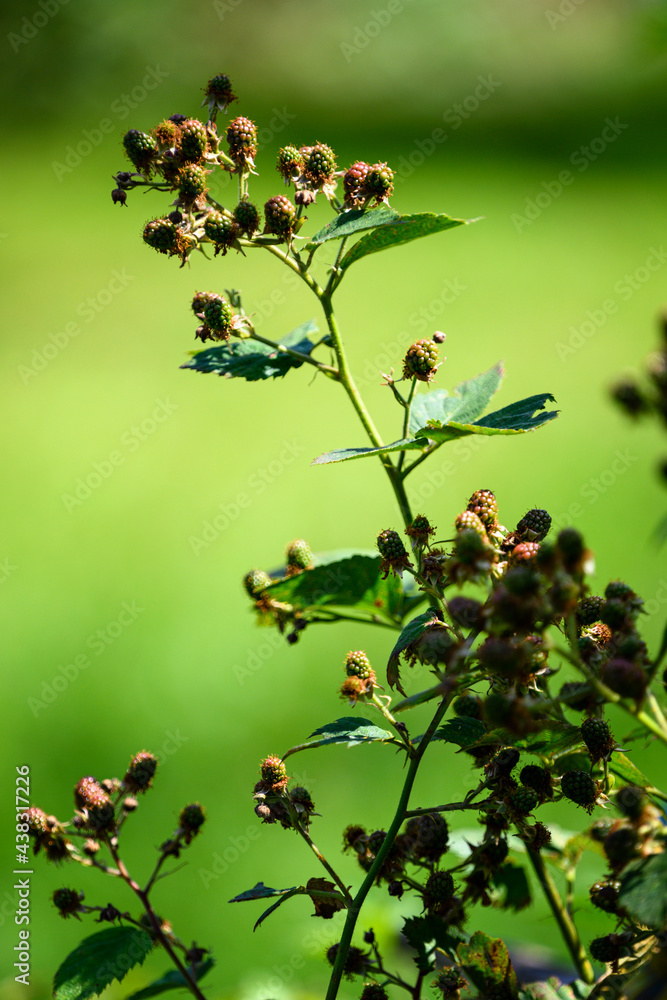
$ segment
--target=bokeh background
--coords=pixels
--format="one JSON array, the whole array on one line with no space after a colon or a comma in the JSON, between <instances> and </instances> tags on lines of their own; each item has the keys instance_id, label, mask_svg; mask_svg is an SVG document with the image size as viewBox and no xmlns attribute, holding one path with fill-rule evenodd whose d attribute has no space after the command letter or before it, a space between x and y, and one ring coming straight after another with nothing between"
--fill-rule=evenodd
<instances>
[{"instance_id":1,"label":"bokeh background","mask_svg":"<svg viewBox=\"0 0 667 1000\"><path fill-rule=\"evenodd\" d=\"M313 921L306 900L296 899L253 935L259 906L226 902L259 880L283 888L320 873L291 833L257 824L250 800L260 758L301 741L317 726L347 711L336 695L346 650L365 647L381 673L392 636L353 626L313 629L293 648L256 626L239 582L248 568L280 564L286 542L305 536L316 551L372 546L376 532L398 521L378 462L311 468L310 459L330 448L364 443L343 395L304 369L274 383L249 384L178 370L194 345L189 299L196 288L240 288L261 332L276 338L315 314L305 292L285 284L278 263L261 255L194 260L184 269L141 244L141 225L167 208L165 196L132 193L127 209L111 205L111 174L126 167L119 140L130 126L146 130L171 113L197 114L205 81L218 71L230 74L241 100L231 108L265 129L251 194L260 203L283 189L273 169L277 148L287 142L330 142L344 166L356 158L388 160L399 172L393 204L401 211L441 211L482 221L370 259L349 274L338 303L353 370L388 441L397 434L397 416L378 373L398 366L408 343L439 328L448 334L438 385L448 388L504 359L508 375L498 405L544 390L556 396L561 418L535 434L444 451L413 478L414 502L446 533L474 488L494 488L506 525L534 506L547 507L558 524L575 523L596 554L595 592L616 576L629 581L650 604L645 637L654 650L667 614L667 566L649 537L666 504L654 467L665 446L656 428L631 426L609 403L609 383L655 347L667 273L664 181L667 8L654 0L508 0L412 0L340 3L164 0L160 5L39 0L3 5L4 191L0 213L3 295L2 383L4 476L0 587L4 686L1 929L1 1000L46 998L56 965L94 925L58 920L49 895L62 884L84 890L88 904L131 906L123 888L89 872L35 863L31 900L32 986L13 983L13 766L30 764L32 801L67 818L78 777L122 774L131 754L145 747L161 755L159 776L128 830L127 861L141 879L186 801L201 800L208 810L208 825L186 855L186 868L157 886L156 904L184 939L212 947L219 963L208 983L211 998L321 997L324 949L337 939L338 922ZM339 855L344 824L386 825L402 776L398 760L379 746L296 756L297 777L311 788L319 813L313 835L350 882L359 878L352 861ZM555 963L565 960L547 911L539 902L511 922L498 910L479 911L478 926ZM449 746L435 746L415 792L415 803L459 796L472 780L468 766ZM605 916L590 911L586 889L603 864L591 856L577 885L578 919L586 939L609 930ZM378 892L365 924L395 940L401 906ZM149 982L168 966L158 954L107 994L116 999ZM633 750L633 760L664 772L664 757L652 748ZM545 808L545 820L575 826L581 813ZM314 229L327 219L326 205L310 212ZM223 201L234 196L222 177L215 188Z\"/></svg>"}]
</instances>

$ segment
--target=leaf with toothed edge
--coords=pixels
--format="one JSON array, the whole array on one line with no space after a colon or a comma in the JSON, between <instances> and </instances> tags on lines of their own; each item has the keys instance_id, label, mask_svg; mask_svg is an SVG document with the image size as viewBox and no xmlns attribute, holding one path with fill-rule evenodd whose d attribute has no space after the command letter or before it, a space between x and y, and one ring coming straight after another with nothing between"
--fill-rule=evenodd
<instances>
[{"instance_id":1,"label":"leaf with toothed edge","mask_svg":"<svg viewBox=\"0 0 667 1000\"><path fill-rule=\"evenodd\" d=\"M363 237L345 254L339 265L341 271L345 270L358 260L368 255L452 228L468 224L477 220L455 219L444 214L428 213L402 215L394 222L376 229Z\"/></svg>"},{"instance_id":2,"label":"leaf with toothed edge","mask_svg":"<svg viewBox=\"0 0 667 1000\"><path fill-rule=\"evenodd\" d=\"M74 951L70 953L57 970L53 984L53 1000L84 1000L99 995L114 979L121 981L134 965L142 964L154 946L154 942L146 932L135 927L115 926L104 930L85 938Z\"/></svg>"},{"instance_id":3,"label":"leaf with toothed edge","mask_svg":"<svg viewBox=\"0 0 667 1000\"><path fill-rule=\"evenodd\" d=\"M351 210L341 213L310 238L304 249L310 251L327 241L351 236L361 232L387 225L401 219L401 214L385 205L374 209L360 210Z\"/></svg>"},{"instance_id":4,"label":"leaf with toothed edge","mask_svg":"<svg viewBox=\"0 0 667 1000\"><path fill-rule=\"evenodd\" d=\"M375 742L389 742L404 746L392 733L382 729L369 720L353 716L340 718L321 727L311 733L308 742L293 747L282 756L283 761L289 756L300 751L335 744L346 744L348 748L364 743ZM319 736L321 739L312 739Z\"/></svg>"},{"instance_id":5,"label":"leaf with toothed edge","mask_svg":"<svg viewBox=\"0 0 667 1000\"><path fill-rule=\"evenodd\" d=\"M300 367L306 362L280 348L287 348L309 357L315 346L309 335L319 332L315 320L309 320L282 338L277 348L249 339L229 341L194 353L191 359L180 367L203 373L214 373L228 378L239 377L252 382L285 376L290 369Z\"/></svg>"}]
</instances>

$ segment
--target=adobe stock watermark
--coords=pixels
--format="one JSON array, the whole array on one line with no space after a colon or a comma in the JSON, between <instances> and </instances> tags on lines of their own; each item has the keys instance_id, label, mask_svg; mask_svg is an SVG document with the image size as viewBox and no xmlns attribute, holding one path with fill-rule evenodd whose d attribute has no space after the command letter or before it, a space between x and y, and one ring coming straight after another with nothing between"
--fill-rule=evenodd
<instances>
[{"instance_id":1,"label":"adobe stock watermark","mask_svg":"<svg viewBox=\"0 0 667 1000\"><path fill-rule=\"evenodd\" d=\"M606 298L597 308L586 310L584 320L578 325L572 325L568 328L569 336L566 341L557 341L554 348L560 360L565 361L576 352L605 325L609 317L617 313L619 309L619 301L626 302L652 278L667 262L667 253L663 245L652 247L643 263L614 283L613 288L616 298Z\"/></svg>"},{"instance_id":2,"label":"adobe stock watermark","mask_svg":"<svg viewBox=\"0 0 667 1000\"><path fill-rule=\"evenodd\" d=\"M549 9L544 12L546 20L552 30L565 21L587 1L585 0L562 0L556 10Z\"/></svg>"},{"instance_id":3,"label":"adobe stock watermark","mask_svg":"<svg viewBox=\"0 0 667 1000\"><path fill-rule=\"evenodd\" d=\"M405 3L401 0L389 0L385 7L369 11L369 20L363 25L357 25L352 33L351 41L340 41L340 50L348 65L356 55L360 55L382 31L392 22L394 18L405 10Z\"/></svg>"},{"instance_id":4,"label":"adobe stock watermark","mask_svg":"<svg viewBox=\"0 0 667 1000\"><path fill-rule=\"evenodd\" d=\"M232 12L242 5L245 0L213 0L213 8L221 22L225 19L226 15Z\"/></svg>"},{"instance_id":5,"label":"adobe stock watermark","mask_svg":"<svg viewBox=\"0 0 667 1000\"><path fill-rule=\"evenodd\" d=\"M17 571L18 567L14 565L10 562L9 558L6 558L0 561L0 585L4 583Z\"/></svg>"},{"instance_id":6,"label":"adobe stock watermark","mask_svg":"<svg viewBox=\"0 0 667 1000\"><path fill-rule=\"evenodd\" d=\"M145 609L137 606L136 600L122 602L118 614L102 627L89 634L84 643L87 652L80 652L68 663L58 665L57 671L49 681L43 680L38 697L28 697L27 704L35 718L48 709L57 699L79 676L81 672L89 668L93 662L93 657L100 657L133 625Z\"/></svg>"},{"instance_id":7,"label":"adobe stock watermark","mask_svg":"<svg viewBox=\"0 0 667 1000\"><path fill-rule=\"evenodd\" d=\"M218 504L217 513L202 523L199 534L190 535L188 540L194 554L197 555L220 538L221 534L234 522L239 518L242 512L250 507L254 499L263 494L306 449L296 440L289 441L283 440L279 453L265 466L259 468L248 477L245 489L238 492L231 501Z\"/></svg>"},{"instance_id":8,"label":"adobe stock watermark","mask_svg":"<svg viewBox=\"0 0 667 1000\"><path fill-rule=\"evenodd\" d=\"M437 149L449 139L450 133L458 130L480 107L486 101L502 86L502 81L495 80L492 74L478 76L475 87L462 101L455 104L443 112L442 118L450 130L439 127L435 128L425 137L414 141L414 150L406 155L401 155L395 165L395 173L403 179L409 178Z\"/></svg>"},{"instance_id":9,"label":"adobe stock watermark","mask_svg":"<svg viewBox=\"0 0 667 1000\"><path fill-rule=\"evenodd\" d=\"M118 127L118 122L126 119L171 73L160 70L159 66L145 66L146 72L140 83L127 93L123 93L110 104L109 113L112 117L105 116L91 129L83 129L79 140L65 147L62 161L54 160L51 165L56 177L60 181L75 170L103 141L106 135L113 133Z\"/></svg>"},{"instance_id":10,"label":"adobe stock watermark","mask_svg":"<svg viewBox=\"0 0 667 1000\"><path fill-rule=\"evenodd\" d=\"M22 17L20 31L8 33L7 38L9 44L15 53L37 36L40 30L46 26L59 12L62 6L66 5L70 0L39 0L31 15Z\"/></svg>"},{"instance_id":11,"label":"adobe stock watermark","mask_svg":"<svg viewBox=\"0 0 667 1000\"><path fill-rule=\"evenodd\" d=\"M153 411L139 423L133 425L120 436L120 448L112 450L107 457L93 463L93 469L83 476L78 477L72 493L62 493L61 498L66 510L70 514L83 503L110 478L116 469L125 463L128 455L134 452L158 430L179 407L168 398L164 400L156 400Z\"/></svg>"},{"instance_id":12,"label":"adobe stock watermark","mask_svg":"<svg viewBox=\"0 0 667 1000\"><path fill-rule=\"evenodd\" d=\"M558 172L557 178L542 182L541 189L531 198L525 198L523 214L515 213L511 214L511 221L517 233L520 233L540 217L544 210L551 206L576 179L576 175L568 168ZM569 162L579 174L585 172L595 161L599 159L630 125L617 118L606 118L601 133L587 144L579 147L570 155Z\"/></svg>"},{"instance_id":13,"label":"adobe stock watermark","mask_svg":"<svg viewBox=\"0 0 667 1000\"><path fill-rule=\"evenodd\" d=\"M33 348L30 363L18 365L17 372L24 385L43 371L63 351L68 347L72 340L79 336L85 326L93 322L127 286L135 277L124 269L114 269L108 282L92 296L88 296L76 306L74 312L78 319L69 320L60 330L49 333L46 342L39 348Z\"/></svg>"}]
</instances>

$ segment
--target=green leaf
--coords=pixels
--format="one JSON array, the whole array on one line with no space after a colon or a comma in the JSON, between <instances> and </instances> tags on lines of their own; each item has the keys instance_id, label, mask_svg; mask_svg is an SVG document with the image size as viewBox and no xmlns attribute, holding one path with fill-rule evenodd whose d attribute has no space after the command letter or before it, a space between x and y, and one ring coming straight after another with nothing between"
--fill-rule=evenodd
<instances>
[{"instance_id":1,"label":"green leaf","mask_svg":"<svg viewBox=\"0 0 667 1000\"><path fill-rule=\"evenodd\" d=\"M416 916L405 919L402 931L404 937L417 953L414 960L420 972L427 973L434 968L434 960L430 953L432 949L428 946L433 943L451 957L455 957L457 944L467 941L467 936L453 925L447 926L441 918L432 916Z\"/></svg>"},{"instance_id":2,"label":"green leaf","mask_svg":"<svg viewBox=\"0 0 667 1000\"><path fill-rule=\"evenodd\" d=\"M374 253L452 228L477 220L454 219L444 214L424 213L412 215L401 215L396 222L382 227L363 237L346 253L339 265L341 270L345 270L359 259Z\"/></svg>"},{"instance_id":3,"label":"green leaf","mask_svg":"<svg viewBox=\"0 0 667 1000\"><path fill-rule=\"evenodd\" d=\"M240 377L250 381L262 380L284 376L290 369L301 367L305 362L284 351L281 351L251 339L230 341L195 353L191 360L180 367L204 373L213 373L230 378ZM294 330L281 340L280 346L291 349L310 357L315 345L308 335L319 331L315 320L310 320Z\"/></svg>"},{"instance_id":4,"label":"green leaf","mask_svg":"<svg viewBox=\"0 0 667 1000\"><path fill-rule=\"evenodd\" d=\"M380 558L379 554L365 555L358 553L344 558L339 558L334 554L330 561L270 585L264 593L273 600L290 605L295 609L303 613L322 608L350 608L359 613L363 613L372 620L381 619L396 623L401 620L403 605L403 593L400 581L392 575L383 580L380 574Z\"/></svg>"},{"instance_id":5,"label":"green leaf","mask_svg":"<svg viewBox=\"0 0 667 1000\"><path fill-rule=\"evenodd\" d=\"M148 986L130 995L126 1000L147 1000L170 990L179 989L189 989L188 984L179 970L175 969L168 972ZM192 974L194 979L198 982L213 968L215 963L213 959L206 959Z\"/></svg>"},{"instance_id":6,"label":"green leaf","mask_svg":"<svg viewBox=\"0 0 667 1000\"><path fill-rule=\"evenodd\" d=\"M121 926L106 929L84 939L78 947L68 955L55 974L53 986L53 997L57 1000L84 1000L99 995L114 979L121 981L132 967L143 962L153 947L153 941L147 933L134 927Z\"/></svg>"},{"instance_id":7,"label":"green leaf","mask_svg":"<svg viewBox=\"0 0 667 1000\"><path fill-rule=\"evenodd\" d=\"M494 886L505 889L504 898L501 904L502 908L509 909L518 912L531 904L531 896L528 879L524 868L511 862L507 862L493 872L493 878Z\"/></svg>"},{"instance_id":8,"label":"green leaf","mask_svg":"<svg viewBox=\"0 0 667 1000\"><path fill-rule=\"evenodd\" d=\"M337 449L323 454L312 461L310 465L328 464L362 458L391 452L424 449L430 444L427 438L409 438L399 440L380 448L374 447L368 447Z\"/></svg>"},{"instance_id":9,"label":"green leaf","mask_svg":"<svg viewBox=\"0 0 667 1000\"><path fill-rule=\"evenodd\" d=\"M397 687L404 694L400 684L399 661L401 654L419 638L422 634L430 629L434 624L443 625L435 608L430 608L413 619L402 629L398 639L390 655L387 667L387 681L391 687Z\"/></svg>"},{"instance_id":10,"label":"green leaf","mask_svg":"<svg viewBox=\"0 0 667 1000\"><path fill-rule=\"evenodd\" d=\"M485 724L477 719L466 717L454 717L445 721L435 732L433 739L453 743L463 748L478 742L486 732Z\"/></svg>"},{"instance_id":11,"label":"green leaf","mask_svg":"<svg viewBox=\"0 0 667 1000\"><path fill-rule=\"evenodd\" d=\"M493 396L500 387L504 374L503 363L499 362L487 371L456 386L451 394L446 390L438 389L425 394L415 395L411 407L409 427L413 434L420 432L425 436L427 429L426 425L430 420L444 424L455 418L461 423L470 423L482 414Z\"/></svg>"},{"instance_id":12,"label":"green leaf","mask_svg":"<svg viewBox=\"0 0 667 1000\"><path fill-rule=\"evenodd\" d=\"M649 779L634 765L624 753L620 752L614 752L609 759L609 770L623 780L640 787L647 787L651 784Z\"/></svg>"},{"instance_id":13,"label":"green leaf","mask_svg":"<svg viewBox=\"0 0 667 1000\"><path fill-rule=\"evenodd\" d=\"M665 889L667 882L667 852L629 863L620 876L621 885L619 896L619 903L637 922L657 931L667 929L667 893Z\"/></svg>"},{"instance_id":14,"label":"green leaf","mask_svg":"<svg viewBox=\"0 0 667 1000\"><path fill-rule=\"evenodd\" d=\"M506 946L501 939L493 939L479 930L473 934L468 943L458 944L457 951L459 961L469 978L478 989L484 992L491 990L496 984L504 983L512 996L516 996L518 989L516 977Z\"/></svg>"},{"instance_id":15,"label":"green leaf","mask_svg":"<svg viewBox=\"0 0 667 1000\"><path fill-rule=\"evenodd\" d=\"M258 882L254 887L229 900L230 903L234 902L249 901L266 898L281 896L287 893L293 893L297 887L291 887L287 889L275 889L268 887L262 882Z\"/></svg>"},{"instance_id":16,"label":"green leaf","mask_svg":"<svg viewBox=\"0 0 667 1000\"><path fill-rule=\"evenodd\" d=\"M555 410L542 413L547 401L555 401L551 394L543 393L526 399L494 412L472 423L464 423L453 420L440 424L434 421L418 431L420 435L427 436L437 443L441 444L453 439L472 434L493 435L501 435L527 433L557 417L559 411Z\"/></svg>"},{"instance_id":17,"label":"green leaf","mask_svg":"<svg viewBox=\"0 0 667 1000\"><path fill-rule=\"evenodd\" d=\"M330 240L348 237L357 233L387 225L401 219L401 214L385 205L369 210L352 210L341 213L334 219L317 232L306 245L304 249L309 251Z\"/></svg>"},{"instance_id":18,"label":"green leaf","mask_svg":"<svg viewBox=\"0 0 667 1000\"><path fill-rule=\"evenodd\" d=\"M374 741L391 742L404 746L393 734L376 726L373 722L356 716L339 718L314 731L309 738L310 742L295 746L289 750L283 756L283 760L292 754L304 750L332 744L345 743L349 747Z\"/></svg>"},{"instance_id":19,"label":"green leaf","mask_svg":"<svg viewBox=\"0 0 667 1000\"><path fill-rule=\"evenodd\" d=\"M253 927L253 931L257 930L261 923L284 903L295 895L303 893L301 887L295 887L288 891L284 892L282 896L274 903L264 911L256 921Z\"/></svg>"}]
</instances>

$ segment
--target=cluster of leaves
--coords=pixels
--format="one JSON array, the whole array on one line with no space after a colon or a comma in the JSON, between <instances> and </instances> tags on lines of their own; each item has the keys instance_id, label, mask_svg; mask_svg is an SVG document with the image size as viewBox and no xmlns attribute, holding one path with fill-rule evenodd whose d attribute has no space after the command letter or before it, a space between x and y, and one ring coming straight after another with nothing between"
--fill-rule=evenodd
<instances>
[{"instance_id":1,"label":"cluster of leaves","mask_svg":"<svg viewBox=\"0 0 667 1000\"><path fill-rule=\"evenodd\" d=\"M139 797L151 788L159 760L152 754L142 751L133 756L123 777L100 780L88 775L79 780L74 789L75 812L69 820L63 821L33 805L19 816L21 833L32 840L34 854L42 852L52 863L75 862L124 881L135 894L142 907L141 916L135 917L110 903L103 905L86 905L84 892L68 887L59 888L52 895L53 904L63 918L95 914L97 923L108 923L112 926L88 937L66 958L54 976L54 1000L86 1000L101 993L114 979L121 980L132 967L142 963L155 946L163 947L177 967L127 1000L139 1000L178 988L192 988L213 966L213 960L195 942L188 948L176 937L169 923L155 913L149 898L153 885L166 874L160 870L168 859L177 858L198 833L205 820L204 810L198 802L189 803L180 811L177 829L161 844L154 870L143 887L132 879L120 854L119 843L127 821L139 806Z\"/></svg>"}]
</instances>

